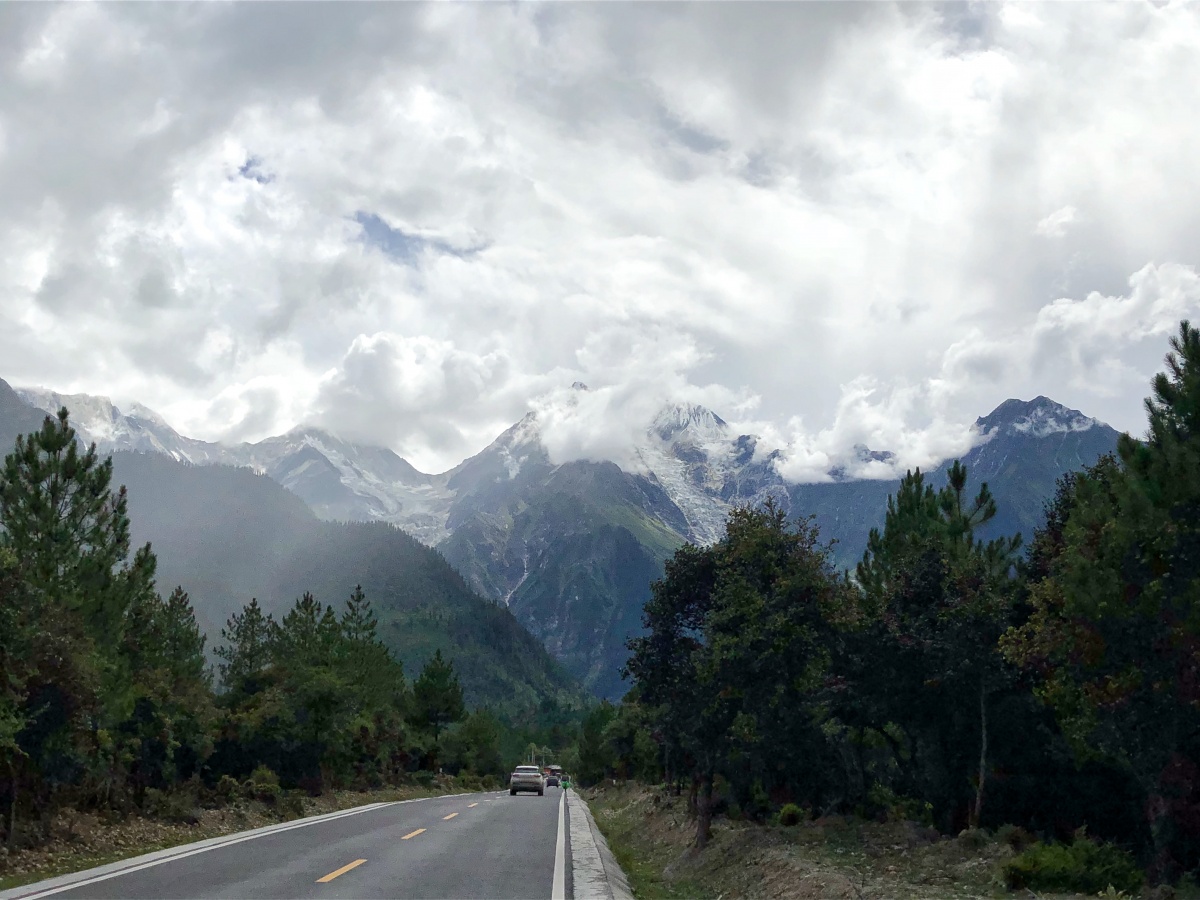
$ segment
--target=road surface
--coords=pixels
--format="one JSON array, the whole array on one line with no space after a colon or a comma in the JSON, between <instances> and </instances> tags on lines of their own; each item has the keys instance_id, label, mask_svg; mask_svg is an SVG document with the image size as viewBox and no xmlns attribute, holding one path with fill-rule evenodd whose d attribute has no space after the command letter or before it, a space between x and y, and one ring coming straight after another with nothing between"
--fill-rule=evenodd
<instances>
[{"instance_id":1,"label":"road surface","mask_svg":"<svg viewBox=\"0 0 1200 900\"><path fill-rule=\"evenodd\" d=\"M563 793L550 787L543 798L533 794L477 793L377 805L373 808L229 838L192 850L181 848L144 863L132 861L65 887L45 882L17 890L9 896L71 898L128 898L132 900L181 900L185 898L399 898L561 898L570 879L569 857L566 852Z\"/></svg>"}]
</instances>

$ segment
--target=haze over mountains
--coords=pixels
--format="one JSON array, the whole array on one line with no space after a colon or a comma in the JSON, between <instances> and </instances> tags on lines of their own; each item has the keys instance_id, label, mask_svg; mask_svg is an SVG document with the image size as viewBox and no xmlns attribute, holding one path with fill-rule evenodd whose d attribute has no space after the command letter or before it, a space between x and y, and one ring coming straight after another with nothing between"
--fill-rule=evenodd
<instances>
[{"instance_id":1,"label":"haze over mountains","mask_svg":"<svg viewBox=\"0 0 1200 900\"><path fill-rule=\"evenodd\" d=\"M618 669L625 659L624 641L639 628L641 608L664 560L684 541L705 543L718 539L727 511L736 504L758 504L771 497L794 515L814 515L824 538L834 539L837 564L851 567L861 554L870 528L881 524L888 494L895 489L894 459L887 448L856 447L851 458L828 471L827 481L805 484L788 483L776 469L777 452L763 449L754 435L736 434L715 412L694 404L666 406L650 423L628 466L580 460L555 465L546 451L537 415L531 412L477 454L445 473L422 474L389 449L352 444L315 428L299 428L254 444L225 446L182 437L154 412L136 405L122 411L102 397L59 395L43 389L18 389L26 404L48 411L67 405L81 437L107 451L138 450L201 466L220 464L254 469L291 491L324 520L393 523L440 552L478 593L505 606L572 672L597 694L614 697L624 692ZM993 532L1031 534L1057 478L1116 448L1116 430L1042 396L1030 401L1009 400L976 422L980 440L963 458L974 481L989 481L1000 507ZM861 474L891 475L868 481Z\"/></svg>"}]
</instances>

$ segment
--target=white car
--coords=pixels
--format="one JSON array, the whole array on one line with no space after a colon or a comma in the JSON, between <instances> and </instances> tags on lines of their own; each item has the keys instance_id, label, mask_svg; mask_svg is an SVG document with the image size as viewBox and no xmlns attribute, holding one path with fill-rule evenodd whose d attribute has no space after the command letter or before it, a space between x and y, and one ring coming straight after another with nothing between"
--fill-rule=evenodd
<instances>
[{"instance_id":1,"label":"white car","mask_svg":"<svg viewBox=\"0 0 1200 900\"><path fill-rule=\"evenodd\" d=\"M520 791L536 792L540 796L544 795L545 787L545 780L540 769L536 766L530 765L517 766L510 778L510 795L515 795Z\"/></svg>"}]
</instances>

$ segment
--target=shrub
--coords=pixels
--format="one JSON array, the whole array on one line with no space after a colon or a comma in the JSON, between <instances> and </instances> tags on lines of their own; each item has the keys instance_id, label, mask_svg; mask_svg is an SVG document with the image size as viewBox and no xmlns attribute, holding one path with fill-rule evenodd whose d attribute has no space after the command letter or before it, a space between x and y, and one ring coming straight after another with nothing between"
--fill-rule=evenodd
<instances>
[{"instance_id":1,"label":"shrub","mask_svg":"<svg viewBox=\"0 0 1200 900\"><path fill-rule=\"evenodd\" d=\"M1143 874L1129 854L1116 846L1096 842L1079 835L1070 845L1035 843L1019 855L1008 861L1002 870L1007 888L1098 894L1111 886L1117 891L1135 892L1142 886Z\"/></svg>"},{"instance_id":2,"label":"shrub","mask_svg":"<svg viewBox=\"0 0 1200 900\"><path fill-rule=\"evenodd\" d=\"M995 839L1000 843L1007 844L1015 853L1020 853L1036 842L1034 836L1020 825L1005 824L996 830Z\"/></svg>"},{"instance_id":3,"label":"shrub","mask_svg":"<svg viewBox=\"0 0 1200 900\"><path fill-rule=\"evenodd\" d=\"M804 812L800 807L793 803L787 803L781 809L779 815L779 823L783 826L794 826L799 824L805 817Z\"/></svg>"},{"instance_id":4,"label":"shrub","mask_svg":"<svg viewBox=\"0 0 1200 900\"><path fill-rule=\"evenodd\" d=\"M199 816L194 796L183 792L166 792L155 789L148 789L143 800L142 811L147 817L166 822L193 825L199 823Z\"/></svg>"},{"instance_id":5,"label":"shrub","mask_svg":"<svg viewBox=\"0 0 1200 900\"><path fill-rule=\"evenodd\" d=\"M251 772L249 780L257 785L271 785L278 788L280 784L278 775L268 767L264 765L259 765Z\"/></svg>"},{"instance_id":6,"label":"shrub","mask_svg":"<svg viewBox=\"0 0 1200 900\"><path fill-rule=\"evenodd\" d=\"M241 790L241 786L238 784L237 780L228 774L225 774L220 777L215 787L215 793L218 799L225 803L231 802L237 797Z\"/></svg>"},{"instance_id":7,"label":"shrub","mask_svg":"<svg viewBox=\"0 0 1200 900\"><path fill-rule=\"evenodd\" d=\"M875 809L884 813L888 821L915 821L928 827L932 827L932 803L899 795L889 787L876 782L869 790L867 796L868 803Z\"/></svg>"},{"instance_id":8,"label":"shrub","mask_svg":"<svg viewBox=\"0 0 1200 900\"><path fill-rule=\"evenodd\" d=\"M461 790L468 791L477 791L482 789L482 782L478 775L464 770L455 777L455 787Z\"/></svg>"},{"instance_id":9,"label":"shrub","mask_svg":"<svg viewBox=\"0 0 1200 900\"><path fill-rule=\"evenodd\" d=\"M965 829L958 835L958 840L961 845L966 848L976 850L980 849L988 843L988 835L985 830L977 828Z\"/></svg>"},{"instance_id":10,"label":"shrub","mask_svg":"<svg viewBox=\"0 0 1200 900\"><path fill-rule=\"evenodd\" d=\"M278 811L281 816L287 819L302 818L306 812L303 801L303 797L297 793L289 792L280 799L278 807Z\"/></svg>"}]
</instances>

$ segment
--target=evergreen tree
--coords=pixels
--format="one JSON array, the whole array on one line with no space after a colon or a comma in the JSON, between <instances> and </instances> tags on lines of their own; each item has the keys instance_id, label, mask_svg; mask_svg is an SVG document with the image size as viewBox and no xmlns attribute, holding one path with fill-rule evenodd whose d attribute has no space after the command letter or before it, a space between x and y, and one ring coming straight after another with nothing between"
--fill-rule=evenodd
<instances>
[{"instance_id":1,"label":"evergreen tree","mask_svg":"<svg viewBox=\"0 0 1200 900\"><path fill-rule=\"evenodd\" d=\"M1150 424L1145 442L1123 435L1118 447L1120 466L1107 459L1062 487L1054 515L1061 536L1051 540L1029 592L1033 613L1028 623L1005 638L1006 653L1042 678L1040 692L1083 754L1106 754L1126 764L1143 789L1155 856L1152 874L1163 879L1200 862L1200 836L1194 785L1200 772L1200 530L1200 333L1184 320L1146 404Z\"/></svg>"},{"instance_id":2,"label":"evergreen tree","mask_svg":"<svg viewBox=\"0 0 1200 900\"><path fill-rule=\"evenodd\" d=\"M240 614L234 614L222 630L223 644L214 651L223 662L219 666L220 680L225 690L252 693L258 689L260 680L270 667L272 659L272 643L276 626L272 617L264 614L256 598L252 599Z\"/></svg>"},{"instance_id":3,"label":"evergreen tree","mask_svg":"<svg viewBox=\"0 0 1200 900\"><path fill-rule=\"evenodd\" d=\"M988 773L989 710L997 695L1007 690L1012 679L997 649L998 638L1010 624L1014 583L1010 577L1021 537L979 541L974 532L994 518L997 508L986 483L968 500L966 468L958 460L949 468L947 485L936 492L919 470L908 473L889 502L883 530L872 530L857 576L867 621L850 639L839 669L849 678L848 689L839 694L839 713L852 727L867 728L892 745L904 792L931 800L940 827L949 830L957 823L979 825ZM962 788L973 780L975 796L968 801ZM900 728L905 739L897 743L893 725Z\"/></svg>"},{"instance_id":4,"label":"evergreen tree","mask_svg":"<svg viewBox=\"0 0 1200 900\"><path fill-rule=\"evenodd\" d=\"M438 649L422 670L413 687L413 703L415 720L422 727L430 729L436 742L444 729L449 725L462 719L465 714L462 689L452 663L445 660Z\"/></svg>"},{"instance_id":5,"label":"evergreen tree","mask_svg":"<svg viewBox=\"0 0 1200 900\"><path fill-rule=\"evenodd\" d=\"M18 583L24 630L21 719L23 723L8 761L19 759L26 772L24 796L39 819L45 822L65 787L75 782L111 802L120 793L130 749L114 730L132 713L136 698L134 679L124 652L126 633L138 607L152 597L155 560L147 544L128 561L130 542L124 489L111 490L112 460L100 461L93 446L81 454L65 408L55 418L47 417L40 432L18 438L0 473L0 545L15 563L12 575Z\"/></svg>"}]
</instances>

